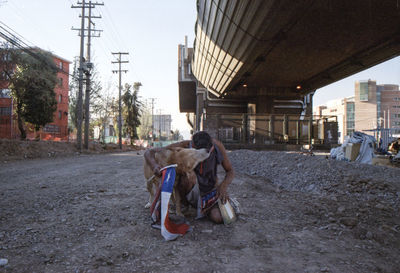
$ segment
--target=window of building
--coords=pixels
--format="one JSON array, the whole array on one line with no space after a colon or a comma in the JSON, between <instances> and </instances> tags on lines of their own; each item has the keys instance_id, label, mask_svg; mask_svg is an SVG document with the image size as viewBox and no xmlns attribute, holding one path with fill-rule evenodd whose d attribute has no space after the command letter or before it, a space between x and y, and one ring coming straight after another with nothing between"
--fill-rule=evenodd
<instances>
[{"instance_id":1,"label":"window of building","mask_svg":"<svg viewBox=\"0 0 400 273\"><path fill-rule=\"evenodd\" d=\"M400 108L400 105L393 105L393 108Z\"/></svg>"},{"instance_id":2,"label":"window of building","mask_svg":"<svg viewBox=\"0 0 400 273\"><path fill-rule=\"evenodd\" d=\"M61 119L62 119L62 111L59 111L58 114L58 118Z\"/></svg>"},{"instance_id":3,"label":"window of building","mask_svg":"<svg viewBox=\"0 0 400 273\"><path fill-rule=\"evenodd\" d=\"M61 60L59 63L59 67L62 71L63 67L63 62Z\"/></svg>"},{"instance_id":4,"label":"window of building","mask_svg":"<svg viewBox=\"0 0 400 273\"><path fill-rule=\"evenodd\" d=\"M360 101L368 101L368 82L360 82L360 95L359 97Z\"/></svg>"},{"instance_id":5,"label":"window of building","mask_svg":"<svg viewBox=\"0 0 400 273\"><path fill-rule=\"evenodd\" d=\"M356 131L353 129L347 129L347 136L349 136Z\"/></svg>"},{"instance_id":6,"label":"window of building","mask_svg":"<svg viewBox=\"0 0 400 273\"><path fill-rule=\"evenodd\" d=\"M63 78L58 78L58 83L59 87L62 87L63 85Z\"/></svg>"},{"instance_id":7,"label":"window of building","mask_svg":"<svg viewBox=\"0 0 400 273\"><path fill-rule=\"evenodd\" d=\"M11 107L0 107L0 116L10 116L11 114Z\"/></svg>"},{"instance_id":8,"label":"window of building","mask_svg":"<svg viewBox=\"0 0 400 273\"><path fill-rule=\"evenodd\" d=\"M62 101L62 96L63 95L59 94L58 101L60 104Z\"/></svg>"},{"instance_id":9,"label":"window of building","mask_svg":"<svg viewBox=\"0 0 400 273\"><path fill-rule=\"evenodd\" d=\"M44 132L53 133L59 133L60 131L60 130L59 126L51 124L46 124L44 128L43 129Z\"/></svg>"},{"instance_id":10,"label":"window of building","mask_svg":"<svg viewBox=\"0 0 400 273\"><path fill-rule=\"evenodd\" d=\"M400 101L400 97L396 97L392 99L395 101Z\"/></svg>"},{"instance_id":11,"label":"window of building","mask_svg":"<svg viewBox=\"0 0 400 273\"><path fill-rule=\"evenodd\" d=\"M393 114L393 118L400 118L400 114L395 114L397 113Z\"/></svg>"}]
</instances>

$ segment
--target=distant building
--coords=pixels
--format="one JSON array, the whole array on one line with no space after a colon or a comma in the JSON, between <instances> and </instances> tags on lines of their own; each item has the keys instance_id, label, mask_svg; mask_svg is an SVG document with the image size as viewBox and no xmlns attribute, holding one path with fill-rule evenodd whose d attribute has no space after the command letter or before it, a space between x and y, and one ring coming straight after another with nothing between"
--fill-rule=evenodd
<instances>
[{"instance_id":1,"label":"distant building","mask_svg":"<svg viewBox=\"0 0 400 273\"><path fill-rule=\"evenodd\" d=\"M68 136L68 114L69 96L68 98L69 90L69 66L70 62L56 55L52 54L54 62L59 69L57 73L57 82L54 90L57 102L57 107L53 117L53 122L48 124L39 132L42 139L66 139ZM17 124L17 118L13 108L15 108L8 87L9 83L2 76L0 79L0 138L19 138L20 134ZM35 134L33 128L30 126L26 126L27 138L34 138Z\"/></svg>"},{"instance_id":2,"label":"distant building","mask_svg":"<svg viewBox=\"0 0 400 273\"><path fill-rule=\"evenodd\" d=\"M319 115L335 115L338 117L339 135L339 141L343 142L345 135L349 136L353 131L359 131L373 135L373 130L378 129L392 129L394 134L397 128L400 133L400 93L398 85L389 84L377 85L375 81L368 80L364 81L357 81L355 84L355 95L351 97L333 100L326 103L326 104L315 107L314 114Z\"/></svg>"},{"instance_id":3,"label":"distant building","mask_svg":"<svg viewBox=\"0 0 400 273\"><path fill-rule=\"evenodd\" d=\"M325 105L315 107L314 114L320 116L337 116L338 128L338 142L343 143L345 135L351 135L352 132L354 132L354 97L347 97L349 98L344 98L332 100L328 101Z\"/></svg>"},{"instance_id":4,"label":"distant building","mask_svg":"<svg viewBox=\"0 0 400 273\"><path fill-rule=\"evenodd\" d=\"M172 120L171 115L154 115L153 118L153 127L154 135L159 138L162 137L169 138L171 134L171 126Z\"/></svg>"},{"instance_id":5,"label":"distant building","mask_svg":"<svg viewBox=\"0 0 400 273\"><path fill-rule=\"evenodd\" d=\"M400 95L399 86L390 84L378 85L377 86L376 81L369 80L365 81L360 81L355 83L355 130L360 131L382 128L395 129L400 129Z\"/></svg>"}]
</instances>

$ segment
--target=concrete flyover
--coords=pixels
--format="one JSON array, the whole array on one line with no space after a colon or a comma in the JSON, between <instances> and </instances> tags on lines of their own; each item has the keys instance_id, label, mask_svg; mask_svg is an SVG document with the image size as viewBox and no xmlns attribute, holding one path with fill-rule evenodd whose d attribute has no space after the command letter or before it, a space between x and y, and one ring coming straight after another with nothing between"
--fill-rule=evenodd
<instances>
[{"instance_id":1,"label":"concrete flyover","mask_svg":"<svg viewBox=\"0 0 400 273\"><path fill-rule=\"evenodd\" d=\"M298 1L280 0L197 0L198 13L195 28L196 36L193 49L188 50L187 45L180 45L179 57L180 69L186 70L179 75L181 111L189 112L195 130L215 127L211 121L205 121L206 115L229 113L281 115L298 115L299 119L312 115L312 93L319 88L394 57L400 55L400 3L396 0L329 0L325 1L309 0Z\"/></svg>"}]
</instances>

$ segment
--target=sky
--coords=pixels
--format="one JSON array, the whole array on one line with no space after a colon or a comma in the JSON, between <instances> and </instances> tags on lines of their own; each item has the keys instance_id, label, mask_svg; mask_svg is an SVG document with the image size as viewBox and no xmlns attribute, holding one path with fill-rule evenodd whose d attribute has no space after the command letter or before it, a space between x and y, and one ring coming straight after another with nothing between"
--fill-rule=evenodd
<instances>
[{"instance_id":1,"label":"sky","mask_svg":"<svg viewBox=\"0 0 400 273\"><path fill-rule=\"evenodd\" d=\"M188 44L192 47L194 38L194 26L196 19L196 0L132 0L128 1L118 0L96 1L105 5L93 8L93 15L101 15L102 19L94 19L97 29L103 30L100 37L92 39L92 61L99 72L100 77L105 86L111 84L114 95L118 97L118 76L110 71L117 69L117 64L111 64L115 59L110 52L129 52L129 56L123 56L122 60L128 60L130 64L123 64L122 69L128 69L127 73L122 75L122 82L132 84L138 81L143 83L139 94L144 102L150 98L155 98L155 114L172 114L172 129L178 129L187 140L190 136L185 114L179 112L178 85L177 77L178 59L178 44L183 44L186 34L188 38ZM77 31L71 30L72 27L80 28L80 9L70 8L78 2L71 0L0 0L0 21L22 36L29 45L37 46L73 62L74 57L79 55L80 38ZM378 84L400 84L400 57L391 60L320 89L314 95L314 105L320 105L329 100L354 95L354 81L370 79L376 80Z\"/></svg>"},{"instance_id":2,"label":"sky","mask_svg":"<svg viewBox=\"0 0 400 273\"><path fill-rule=\"evenodd\" d=\"M194 27L196 19L196 0L132 0L128 1L118 0L97 0L105 5L93 9L93 15L101 15L102 19L94 19L97 29L103 30L100 37L92 39L92 60L105 86L111 82L116 98L118 94L118 75L111 72L119 65L110 63L116 60L110 52L128 52L129 56L123 56L122 60L128 60L130 64L123 64L121 69L128 69L127 73L122 75L122 83L132 84L138 81L143 83L139 93L143 101L150 98L155 98L154 114L172 114L172 129L178 129L187 140L190 136L185 114L179 112L178 88L178 44L183 44L187 34L189 45L193 45L194 35ZM0 0L0 21L22 36L27 43L49 51L72 62L75 56L79 56L80 38L77 31L71 30L72 27L80 29L80 17L81 9L72 9L71 5L77 5L77 0Z\"/></svg>"}]
</instances>

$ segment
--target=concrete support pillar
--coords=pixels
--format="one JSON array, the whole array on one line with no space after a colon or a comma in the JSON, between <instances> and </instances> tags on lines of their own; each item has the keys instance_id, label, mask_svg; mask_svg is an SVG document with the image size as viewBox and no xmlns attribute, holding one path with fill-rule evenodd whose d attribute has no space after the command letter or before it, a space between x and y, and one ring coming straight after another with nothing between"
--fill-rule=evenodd
<instances>
[{"instance_id":1,"label":"concrete support pillar","mask_svg":"<svg viewBox=\"0 0 400 273\"><path fill-rule=\"evenodd\" d=\"M269 135L270 141L275 142L274 139L275 131L274 133L275 129L274 131L275 123L275 117L274 115L270 115L269 120Z\"/></svg>"},{"instance_id":2,"label":"concrete support pillar","mask_svg":"<svg viewBox=\"0 0 400 273\"><path fill-rule=\"evenodd\" d=\"M196 119L194 129L194 131L199 131L204 129L203 126L204 126L202 123L203 115L205 107L205 103L206 95L207 90L205 88L197 87L196 92Z\"/></svg>"},{"instance_id":3,"label":"concrete support pillar","mask_svg":"<svg viewBox=\"0 0 400 273\"><path fill-rule=\"evenodd\" d=\"M241 143L247 143L249 138L248 118L248 116L247 114L243 114L242 116L242 120L241 137Z\"/></svg>"},{"instance_id":4,"label":"concrete support pillar","mask_svg":"<svg viewBox=\"0 0 400 273\"><path fill-rule=\"evenodd\" d=\"M283 120L283 135L285 138L285 135L288 135L288 117L285 113Z\"/></svg>"}]
</instances>

